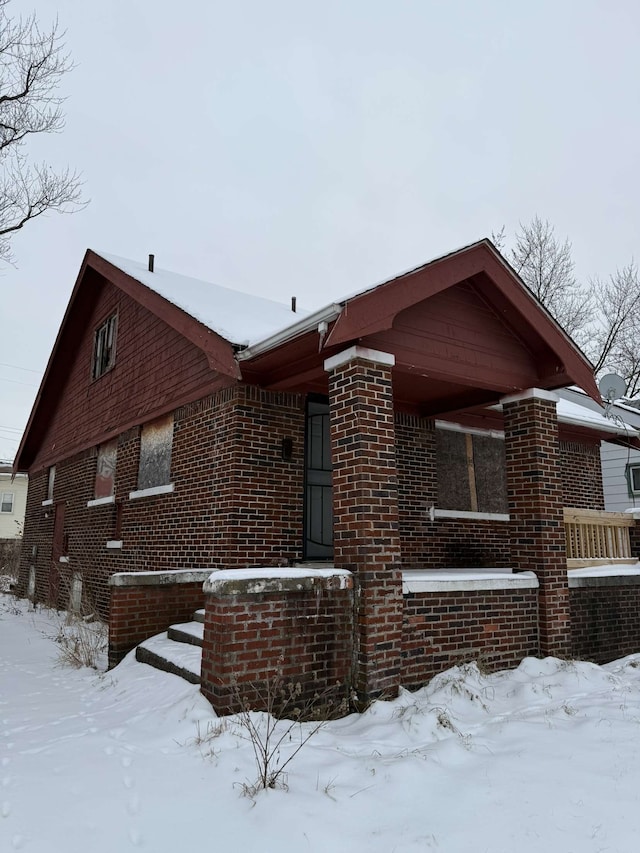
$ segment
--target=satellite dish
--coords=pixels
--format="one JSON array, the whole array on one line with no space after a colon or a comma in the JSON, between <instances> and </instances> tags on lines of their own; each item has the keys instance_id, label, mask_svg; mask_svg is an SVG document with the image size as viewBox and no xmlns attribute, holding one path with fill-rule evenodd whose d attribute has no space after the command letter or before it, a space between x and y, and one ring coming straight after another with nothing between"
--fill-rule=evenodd
<instances>
[{"instance_id":1,"label":"satellite dish","mask_svg":"<svg viewBox=\"0 0 640 853\"><path fill-rule=\"evenodd\" d=\"M623 397L627 388L625 381L618 375L614 373L604 375L598 385L602 398L610 404Z\"/></svg>"}]
</instances>

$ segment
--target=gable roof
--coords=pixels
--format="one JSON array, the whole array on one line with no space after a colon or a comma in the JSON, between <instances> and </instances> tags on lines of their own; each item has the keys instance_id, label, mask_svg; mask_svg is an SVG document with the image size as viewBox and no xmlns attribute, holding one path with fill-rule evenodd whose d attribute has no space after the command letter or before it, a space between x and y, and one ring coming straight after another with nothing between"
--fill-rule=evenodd
<instances>
[{"instance_id":1,"label":"gable roof","mask_svg":"<svg viewBox=\"0 0 640 853\"><path fill-rule=\"evenodd\" d=\"M485 239L422 265L395 278L364 289L307 315L293 314L289 306L160 269L150 273L146 264L87 250L16 458L15 470L22 470L22 455L38 413L64 333L88 301L96 273L168 324L206 354L211 370L234 381L242 379L274 389L304 392L326 390L325 359L353 344L365 342L374 349L397 348L410 311L427 325L433 321L431 308L450 291L457 290L475 312L476 326L486 315L492 329L488 334L502 339L502 347L490 352L472 329L470 338L459 343L453 332L439 340L433 329L397 354L395 370L399 398L410 406L422 403L422 415L493 403L506 393L535 385L551 389L576 383L596 400L600 400L591 365L573 342L530 291L489 240ZM473 355L475 346L479 364L467 363L459 354ZM509 351L519 356L520 364L510 363Z\"/></svg>"}]
</instances>

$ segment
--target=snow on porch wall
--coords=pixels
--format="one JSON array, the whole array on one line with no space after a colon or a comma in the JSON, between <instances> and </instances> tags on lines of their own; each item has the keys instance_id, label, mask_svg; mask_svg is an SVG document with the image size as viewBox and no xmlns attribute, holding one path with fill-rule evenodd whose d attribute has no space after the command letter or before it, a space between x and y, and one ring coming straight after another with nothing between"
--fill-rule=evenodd
<instances>
[{"instance_id":1,"label":"snow on porch wall","mask_svg":"<svg viewBox=\"0 0 640 853\"><path fill-rule=\"evenodd\" d=\"M265 697L276 689L274 700L277 707L280 682L297 685L296 704L303 706L315 700L326 706L330 700L336 707L349 698L353 648L353 577L344 570L328 569L319 571L296 569L241 569L214 573L205 585L206 607L202 662L202 691L218 713L236 712L247 702L257 710L266 710Z\"/></svg>"}]
</instances>

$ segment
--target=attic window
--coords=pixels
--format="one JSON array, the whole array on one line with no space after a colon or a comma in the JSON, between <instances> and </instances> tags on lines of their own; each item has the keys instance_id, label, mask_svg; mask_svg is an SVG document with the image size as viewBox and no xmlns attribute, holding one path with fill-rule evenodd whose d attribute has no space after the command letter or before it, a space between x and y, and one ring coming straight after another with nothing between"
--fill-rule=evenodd
<instances>
[{"instance_id":1,"label":"attic window","mask_svg":"<svg viewBox=\"0 0 640 853\"><path fill-rule=\"evenodd\" d=\"M115 351L117 320L117 315L115 314L110 317L97 328L95 333L92 378L97 379L112 368L115 362Z\"/></svg>"}]
</instances>

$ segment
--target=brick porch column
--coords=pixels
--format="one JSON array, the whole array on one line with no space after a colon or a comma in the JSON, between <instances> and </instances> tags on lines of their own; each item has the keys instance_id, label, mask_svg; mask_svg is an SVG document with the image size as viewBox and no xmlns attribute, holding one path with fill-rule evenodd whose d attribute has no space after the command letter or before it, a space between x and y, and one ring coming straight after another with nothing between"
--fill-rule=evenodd
<instances>
[{"instance_id":1,"label":"brick porch column","mask_svg":"<svg viewBox=\"0 0 640 853\"><path fill-rule=\"evenodd\" d=\"M394 420L391 369L396 360L389 354L355 346L326 360L325 367L329 375L331 441L333 472L334 554L335 566L353 572L356 582L355 669L353 682L358 695L363 701L381 695L396 695L399 685L403 606L399 532Z\"/></svg>"},{"instance_id":2,"label":"brick porch column","mask_svg":"<svg viewBox=\"0 0 640 853\"><path fill-rule=\"evenodd\" d=\"M569 655L571 632L561 476L560 471L558 430L556 409L557 395L541 389L530 389L521 393L503 398L507 483L510 519L511 557L514 571L535 571L539 581L539 635L540 653L544 655Z\"/></svg>"}]
</instances>

